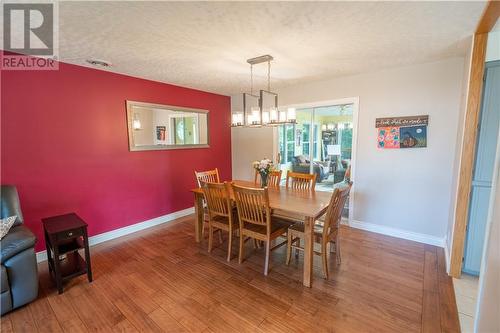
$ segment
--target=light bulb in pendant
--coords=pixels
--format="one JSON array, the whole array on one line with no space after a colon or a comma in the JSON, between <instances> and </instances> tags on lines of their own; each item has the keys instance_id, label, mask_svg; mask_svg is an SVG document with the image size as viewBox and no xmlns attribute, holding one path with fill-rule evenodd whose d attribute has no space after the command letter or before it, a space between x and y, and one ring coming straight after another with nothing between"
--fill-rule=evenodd
<instances>
[{"instance_id":1,"label":"light bulb in pendant","mask_svg":"<svg viewBox=\"0 0 500 333\"><path fill-rule=\"evenodd\" d=\"M292 122L290 123L295 123L296 121L296 109L294 108L288 108L287 113L287 121Z\"/></svg>"},{"instance_id":2,"label":"light bulb in pendant","mask_svg":"<svg viewBox=\"0 0 500 333\"><path fill-rule=\"evenodd\" d=\"M132 122L132 126L134 130L141 130L142 128L141 123L138 117L138 115L136 112L134 115L134 118Z\"/></svg>"},{"instance_id":3,"label":"light bulb in pendant","mask_svg":"<svg viewBox=\"0 0 500 333\"><path fill-rule=\"evenodd\" d=\"M278 109L276 107L272 107L270 108L269 117L270 123L274 123L278 122Z\"/></svg>"}]
</instances>

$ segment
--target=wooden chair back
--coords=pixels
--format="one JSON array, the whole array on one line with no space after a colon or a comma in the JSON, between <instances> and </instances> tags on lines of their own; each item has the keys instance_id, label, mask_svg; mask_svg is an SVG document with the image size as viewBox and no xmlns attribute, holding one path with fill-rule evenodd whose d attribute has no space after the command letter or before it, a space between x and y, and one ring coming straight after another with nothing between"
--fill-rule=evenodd
<instances>
[{"instance_id":1,"label":"wooden chair back","mask_svg":"<svg viewBox=\"0 0 500 333\"><path fill-rule=\"evenodd\" d=\"M268 177L268 186L275 187L279 187L280 185L281 180L282 172L281 170L273 170L275 171L271 171Z\"/></svg>"},{"instance_id":2,"label":"wooden chair back","mask_svg":"<svg viewBox=\"0 0 500 333\"><path fill-rule=\"evenodd\" d=\"M232 208L230 194L230 186L227 182L221 183L213 183L205 182L201 181L201 187L203 191L209 215L211 219L217 216L221 216L231 218L232 214Z\"/></svg>"},{"instance_id":3,"label":"wooden chair back","mask_svg":"<svg viewBox=\"0 0 500 333\"><path fill-rule=\"evenodd\" d=\"M323 233L323 240L326 241L330 239L330 238L337 233L341 220L343 210L351 189L353 183L347 183L345 185L335 188L330 201L329 206L327 210L324 222Z\"/></svg>"},{"instance_id":4,"label":"wooden chair back","mask_svg":"<svg viewBox=\"0 0 500 333\"><path fill-rule=\"evenodd\" d=\"M268 188L252 188L240 186L232 184L232 187L237 208L237 210L241 229L244 225L244 223L248 223L267 226L268 233L270 233L271 221L271 214L270 210Z\"/></svg>"},{"instance_id":5,"label":"wooden chair back","mask_svg":"<svg viewBox=\"0 0 500 333\"><path fill-rule=\"evenodd\" d=\"M268 187L278 187L280 186L282 171L280 170L274 170L269 173L268 178ZM255 171L255 176L254 181L257 185L258 181L260 184L260 174L256 169Z\"/></svg>"},{"instance_id":6,"label":"wooden chair back","mask_svg":"<svg viewBox=\"0 0 500 333\"><path fill-rule=\"evenodd\" d=\"M220 182L218 169L216 168L213 170L211 170L199 172L195 171L195 176L197 180L198 186L199 187L201 187L201 182L215 183L219 183Z\"/></svg>"},{"instance_id":7,"label":"wooden chair back","mask_svg":"<svg viewBox=\"0 0 500 333\"><path fill-rule=\"evenodd\" d=\"M299 190L313 190L314 192L316 181L316 174L309 174L299 173L288 171L286 179L286 187L289 188Z\"/></svg>"}]
</instances>

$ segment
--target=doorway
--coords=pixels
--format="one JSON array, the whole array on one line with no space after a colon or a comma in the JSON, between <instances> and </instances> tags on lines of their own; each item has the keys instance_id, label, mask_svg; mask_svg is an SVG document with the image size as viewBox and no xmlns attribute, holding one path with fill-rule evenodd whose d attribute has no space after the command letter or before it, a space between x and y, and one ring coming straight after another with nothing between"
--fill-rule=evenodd
<instances>
[{"instance_id":1,"label":"doorway","mask_svg":"<svg viewBox=\"0 0 500 333\"><path fill-rule=\"evenodd\" d=\"M358 104L358 97L346 99L287 106L296 108L296 124L280 125L278 129L278 145L281 158L280 165L282 172L282 182L284 186L287 171L302 173L316 174L316 191L322 191L333 192L334 188L341 182L354 179L355 154ZM353 190L348 203L347 202L343 213L345 218L349 218L353 208Z\"/></svg>"},{"instance_id":2,"label":"doorway","mask_svg":"<svg viewBox=\"0 0 500 333\"><path fill-rule=\"evenodd\" d=\"M495 157L500 120L500 95L496 92L500 91L500 61L486 62L485 69L485 76L482 102L480 114L475 157L471 188L471 196L469 204L469 213L466 234L464 255L462 271L468 274L478 276L479 274L482 257L488 211L490 203L490 195L494 170Z\"/></svg>"}]
</instances>

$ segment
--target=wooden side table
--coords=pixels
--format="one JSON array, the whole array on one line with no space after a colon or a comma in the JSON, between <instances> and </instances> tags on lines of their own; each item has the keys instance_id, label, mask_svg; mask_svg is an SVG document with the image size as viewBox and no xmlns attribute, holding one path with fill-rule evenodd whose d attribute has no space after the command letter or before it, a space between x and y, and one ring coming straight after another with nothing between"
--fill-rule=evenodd
<instances>
[{"instance_id":1,"label":"wooden side table","mask_svg":"<svg viewBox=\"0 0 500 333\"><path fill-rule=\"evenodd\" d=\"M74 213L62 215L42 219L44 231L48 265L51 276L55 281L60 295L63 291L63 282L72 278L86 273L89 282L92 282L92 274L89 247L87 229L87 224L79 216ZM85 260L81 257L78 250L84 249L85 255Z\"/></svg>"}]
</instances>

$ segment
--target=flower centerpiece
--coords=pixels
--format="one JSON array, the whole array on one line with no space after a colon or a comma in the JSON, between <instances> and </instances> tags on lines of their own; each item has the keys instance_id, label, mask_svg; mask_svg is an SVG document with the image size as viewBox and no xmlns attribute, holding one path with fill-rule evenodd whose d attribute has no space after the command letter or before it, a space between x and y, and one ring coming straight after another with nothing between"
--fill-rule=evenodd
<instances>
[{"instance_id":1,"label":"flower centerpiece","mask_svg":"<svg viewBox=\"0 0 500 333\"><path fill-rule=\"evenodd\" d=\"M269 159L265 158L260 161L256 161L252 164L255 169L259 172L261 179L261 187L265 187L267 186L268 178L269 173L272 171L274 166L272 161Z\"/></svg>"}]
</instances>

